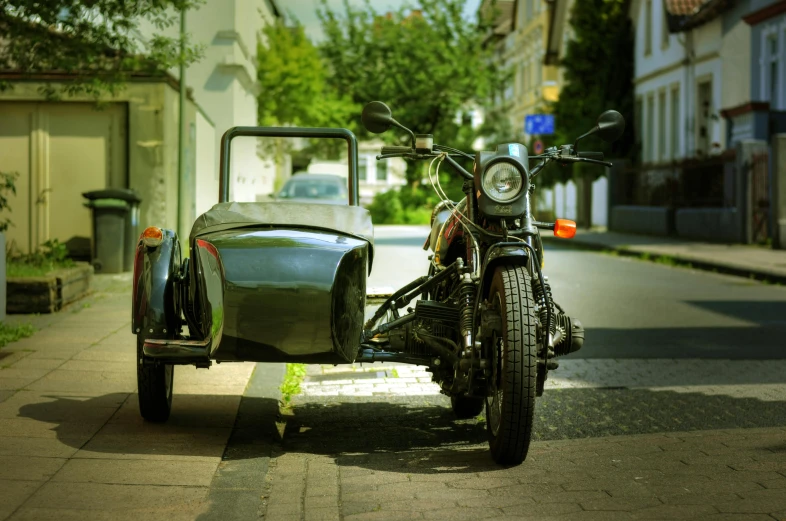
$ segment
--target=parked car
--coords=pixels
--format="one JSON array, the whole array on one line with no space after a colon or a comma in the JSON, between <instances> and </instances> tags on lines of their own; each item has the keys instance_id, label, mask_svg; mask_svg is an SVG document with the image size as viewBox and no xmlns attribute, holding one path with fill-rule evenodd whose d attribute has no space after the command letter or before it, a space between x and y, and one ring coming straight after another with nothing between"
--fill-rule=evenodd
<instances>
[{"instance_id":1,"label":"parked car","mask_svg":"<svg viewBox=\"0 0 786 521\"><path fill-rule=\"evenodd\" d=\"M347 179L336 175L319 174L299 173L292 176L274 198L284 200L343 205L347 205Z\"/></svg>"}]
</instances>

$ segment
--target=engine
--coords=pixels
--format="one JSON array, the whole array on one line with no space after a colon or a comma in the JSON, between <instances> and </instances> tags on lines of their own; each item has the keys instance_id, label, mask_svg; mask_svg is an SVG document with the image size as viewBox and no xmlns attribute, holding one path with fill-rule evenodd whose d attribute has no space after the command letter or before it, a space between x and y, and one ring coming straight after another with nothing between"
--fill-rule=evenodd
<instances>
[{"instance_id":1,"label":"engine","mask_svg":"<svg viewBox=\"0 0 786 521\"><path fill-rule=\"evenodd\" d=\"M391 333L389 339L392 350L415 355L438 356L442 354L429 345L435 343L431 339L439 339L439 343L450 349L451 344L457 345L460 340L459 325L460 310L457 306L428 300L417 300L415 307L416 319L402 328Z\"/></svg>"}]
</instances>

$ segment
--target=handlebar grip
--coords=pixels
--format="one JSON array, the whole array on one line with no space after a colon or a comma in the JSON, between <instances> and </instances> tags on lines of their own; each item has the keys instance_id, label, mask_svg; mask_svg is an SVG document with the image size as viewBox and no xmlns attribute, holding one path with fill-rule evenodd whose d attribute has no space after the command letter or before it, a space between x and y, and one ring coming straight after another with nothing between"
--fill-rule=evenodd
<instances>
[{"instance_id":1,"label":"handlebar grip","mask_svg":"<svg viewBox=\"0 0 786 521\"><path fill-rule=\"evenodd\" d=\"M413 149L409 147L403 146L383 146L381 150L381 155L394 154L398 154L409 153L413 151Z\"/></svg>"},{"instance_id":2,"label":"handlebar grip","mask_svg":"<svg viewBox=\"0 0 786 521\"><path fill-rule=\"evenodd\" d=\"M579 152L577 157L591 159L602 161L604 160L604 156L603 152Z\"/></svg>"}]
</instances>

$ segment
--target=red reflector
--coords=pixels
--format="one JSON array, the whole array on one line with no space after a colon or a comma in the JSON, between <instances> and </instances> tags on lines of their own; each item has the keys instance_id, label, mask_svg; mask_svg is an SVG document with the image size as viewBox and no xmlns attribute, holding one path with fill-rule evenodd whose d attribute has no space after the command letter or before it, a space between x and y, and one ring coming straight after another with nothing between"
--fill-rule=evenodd
<instances>
[{"instance_id":1,"label":"red reflector","mask_svg":"<svg viewBox=\"0 0 786 521\"><path fill-rule=\"evenodd\" d=\"M204 250L211 255L217 260L219 259L218 252L214 245L204 240L198 239L196 242L198 247Z\"/></svg>"},{"instance_id":2,"label":"red reflector","mask_svg":"<svg viewBox=\"0 0 786 521\"><path fill-rule=\"evenodd\" d=\"M140 238L145 245L151 247L155 247L161 244L163 237L163 232L161 228L155 227L148 227L141 234Z\"/></svg>"},{"instance_id":3,"label":"red reflector","mask_svg":"<svg viewBox=\"0 0 786 521\"><path fill-rule=\"evenodd\" d=\"M574 237L576 232L576 223L573 221L565 219L557 219L554 226L554 236L562 238L569 239Z\"/></svg>"}]
</instances>

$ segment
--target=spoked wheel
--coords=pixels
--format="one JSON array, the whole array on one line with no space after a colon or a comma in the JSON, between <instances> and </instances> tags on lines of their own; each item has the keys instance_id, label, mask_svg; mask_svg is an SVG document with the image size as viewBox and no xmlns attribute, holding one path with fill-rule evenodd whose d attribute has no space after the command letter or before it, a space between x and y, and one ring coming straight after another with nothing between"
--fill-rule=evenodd
<instances>
[{"instance_id":1,"label":"spoked wheel","mask_svg":"<svg viewBox=\"0 0 786 521\"><path fill-rule=\"evenodd\" d=\"M491 367L489 383L489 394L486 400L486 421L492 458L498 463L517 465L525 460L530 442L534 417L534 405L536 393L537 367L537 343L535 306L529 276L524 267L503 267L496 268L490 288L489 299L490 306L499 312L501 319L501 331L494 331L489 347Z\"/></svg>"},{"instance_id":2,"label":"spoked wheel","mask_svg":"<svg viewBox=\"0 0 786 521\"><path fill-rule=\"evenodd\" d=\"M141 416L146 420L153 422L164 422L168 420L170 414L173 394L173 380L174 366L162 364L145 364L143 349L144 340L141 335L137 335L137 376L139 405Z\"/></svg>"},{"instance_id":3,"label":"spoked wheel","mask_svg":"<svg viewBox=\"0 0 786 521\"><path fill-rule=\"evenodd\" d=\"M462 419L468 419L478 416L483 410L485 402L483 398L462 396L454 396L450 398L453 411L457 418Z\"/></svg>"}]
</instances>

